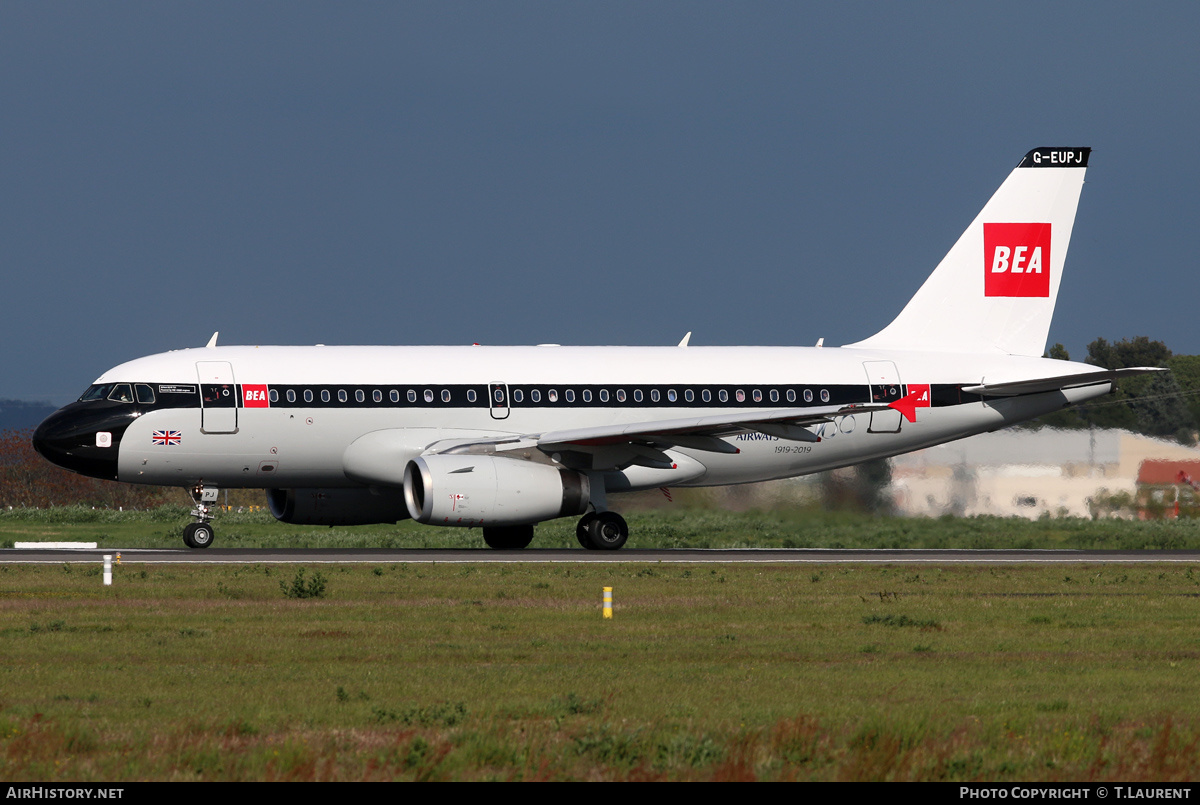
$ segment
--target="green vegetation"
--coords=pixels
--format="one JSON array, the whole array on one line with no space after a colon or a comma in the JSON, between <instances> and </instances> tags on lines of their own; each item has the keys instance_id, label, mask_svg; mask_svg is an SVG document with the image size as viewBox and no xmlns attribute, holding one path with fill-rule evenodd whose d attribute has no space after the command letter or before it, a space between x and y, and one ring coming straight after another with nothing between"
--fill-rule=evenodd
<instances>
[{"instance_id":1,"label":"green vegetation","mask_svg":"<svg viewBox=\"0 0 1200 805\"><path fill-rule=\"evenodd\" d=\"M1200 568L1187 565L933 567L621 564L532 566L396 564L321 567L328 580L323 598L282 598L279 581L315 577L267 565L203 566L121 564L111 587L102 587L98 566L0 566L0 775L11 781L447 779L1191 780L1200 772L1200 703L1193 690L1200 663ZM615 618L605 622L600 613L602 586L614 586Z\"/></svg>"},{"instance_id":2,"label":"green vegetation","mask_svg":"<svg viewBox=\"0 0 1200 805\"><path fill-rule=\"evenodd\" d=\"M1174 549L1200 549L1200 520L1189 518L1171 521L1135 521L1108 519L1051 518L1035 521L1012 518L981 517L940 519L883 517L847 511L825 511L815 506L744 512L694 508L677 505L667 508L625 511L632 532L628 548L877 548ZM17 541L96 541L100 547L182 549L181 530L189 520L186 508L166 506L144 511L123 512L79 507L0 510L0 547L10 547ZM217 548L484 548L479 530L439 528L404 522L394 525L344 527L298 526L279 523L266 512L219 512L216 518ZM580 548L574 536L575 520L568 518L538 525L532 548Z\"/></svg>"}]
</instances>

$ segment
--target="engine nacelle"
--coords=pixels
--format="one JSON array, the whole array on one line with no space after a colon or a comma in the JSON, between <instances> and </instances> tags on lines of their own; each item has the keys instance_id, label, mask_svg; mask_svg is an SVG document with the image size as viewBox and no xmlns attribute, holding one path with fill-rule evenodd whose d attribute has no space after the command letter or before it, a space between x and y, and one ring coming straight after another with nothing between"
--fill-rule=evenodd
<instances>
[{"instance_id":1,"label":"engine nacelle","mask_svg":"<svg viewBox=\"0 0 1200 805\"><path fill-rule=\"evenodd\" d=\"M409 517L403 494L400 489L381 489L376 492L360 488L338 488L326 489L303 488L299 489L267 489L269 511L277 519L285 523L339 526L377 524L390 524Z\"/></svg>"},{"instance_id":2,"label":"engine nacelle","mask_svg":"<svg viewBox=\"0 0 1200 805\"><path fill-rule=\"evenodd\" d=\"M498 526L531 524L560 517L582 514L590 502L590 485L586 476L564 468L524 460L484 455L451 455L427 455L410 461L405 468L404 495L409 515L419 523L450 526Z\"/></svg>"}]
</instances>

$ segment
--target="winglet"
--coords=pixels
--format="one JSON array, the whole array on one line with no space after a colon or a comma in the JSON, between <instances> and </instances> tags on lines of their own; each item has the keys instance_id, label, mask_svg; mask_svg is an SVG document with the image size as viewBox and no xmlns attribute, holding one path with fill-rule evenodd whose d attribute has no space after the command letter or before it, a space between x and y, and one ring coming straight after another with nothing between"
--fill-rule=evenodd
<instances>
[{"instance_id":1,"label":"winglet","mask_svg":"<svg viewBox=\"0 0 1200 805\"><path fill-rule=\"evenodd\" d=\"M206 345L206 348L213 348L217 346L217 339L220 331L213 333L212 337L211 337Z\"/></svg>"}]
</instances>

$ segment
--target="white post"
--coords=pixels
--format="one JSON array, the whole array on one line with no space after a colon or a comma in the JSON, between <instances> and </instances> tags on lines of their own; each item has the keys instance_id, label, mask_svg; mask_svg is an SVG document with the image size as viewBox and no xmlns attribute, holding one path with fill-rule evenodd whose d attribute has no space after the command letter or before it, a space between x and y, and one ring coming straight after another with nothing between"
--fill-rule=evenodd
<instances>
[{"instance_id":1,"label":"white post","mask_svg":"<svg viewBox=\"0 0 1200 805\"><path fill-rule=\"evenodd\" d=\"M104 555L103 584L106 586L111 586L112 582L112 555Z\"/></svg>"}]
</instances>

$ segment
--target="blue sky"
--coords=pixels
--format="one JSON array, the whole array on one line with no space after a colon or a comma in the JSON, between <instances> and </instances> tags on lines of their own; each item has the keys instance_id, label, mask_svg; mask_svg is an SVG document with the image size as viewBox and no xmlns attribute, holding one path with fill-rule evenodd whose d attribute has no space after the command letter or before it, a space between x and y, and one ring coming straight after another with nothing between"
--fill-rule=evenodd
<instances>
[{"instance_id":1,"label":"blue sky","mask_svg":"<svg viewBox=\"0 0 1200 805\"><path fill-rule=\"evenodd\" d=\"M1051 336L1081 359L1088 341L1147 335L1182 353L1200 353L1198 302L1200 55L1200 4L702 3L222 3L0 4L0 257L4 280L2 397L66 402L109 366L145 354L204 343L218 329L223 343L671 344L693 330L692 344L841 344L865 337L889 322L1024 153L1039 145L1094 147Z\"/></svg>"}]
</instances>

